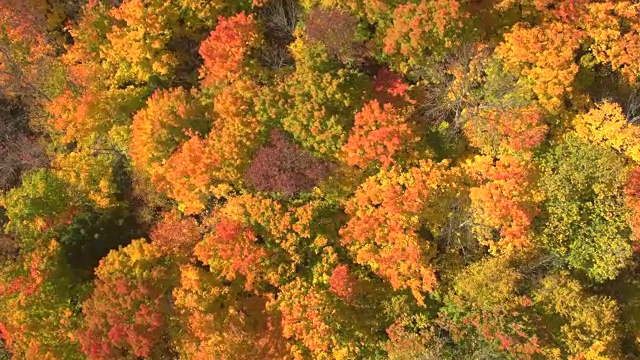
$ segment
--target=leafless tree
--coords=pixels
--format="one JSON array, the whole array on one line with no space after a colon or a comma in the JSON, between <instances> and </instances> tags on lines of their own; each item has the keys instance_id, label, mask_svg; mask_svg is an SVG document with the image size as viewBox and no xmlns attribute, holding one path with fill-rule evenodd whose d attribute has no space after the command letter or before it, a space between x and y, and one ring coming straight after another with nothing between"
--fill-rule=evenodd
<instances>
[{"instance_id":1,"label":"leafless tree","mask_svg":"<svg viewBox=\"0 0 640 360\"><path fill-rule=\"evenodd\" d=\"M14 186L19 182L20 176L24 171L35 168L46 166L48 162L44 148L39 142L37 137L30 129L28 123L28 109L25 104L18 100L5 97L0 97L0 189L5 190Z\"/></svg>"},{"instance_id":2,"label":"leafless tree","mask_svg":"<svg viewBox=\"0 0 640 360\"><path fill-rule=\"evenodd\" d=\"M294 0L271 0L259 10L258 16L265 29L265 43L261 50L260 56L264 65L273 69L277 69L292 64L288 46L294 39L293 33L296 27L299 10L298 3Z\"/></svg>"}]
</instances>

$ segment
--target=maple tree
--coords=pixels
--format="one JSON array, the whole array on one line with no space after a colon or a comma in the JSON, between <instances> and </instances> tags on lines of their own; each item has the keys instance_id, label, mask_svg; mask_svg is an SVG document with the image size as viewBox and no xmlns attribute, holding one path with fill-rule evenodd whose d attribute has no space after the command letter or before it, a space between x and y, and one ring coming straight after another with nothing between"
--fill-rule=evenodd
<instances>
[{"instance_id":1,"label":"maple tree","mask_svg":"<svg viewBox=\"0 0 640 360\"><path fill-rule=\"evenodd\" d=\"M259 150L247 171L247 178L257 189L263 191L280 192L288 196L303 192L308 192L319 182L328 176L330 169L330 165L306 153L290 141L284 133L273 129L270 133L270 142Z\"/></svg>"},{"instance_id":2,"label":"maple tree","mask_svg":"<svg viewBox=\"0 0 640 360\"><path fill-rule=\"evenodd\" d=\"M468 164L469 176L479 183L477 187L472 187L469 192L474 220L474 229L480 242L489 246L491 252L509 251L514 248L529 246L532 241L532 229L533 219L537 213L537 197L532 184L531 176L533 172L527 164L525 159L508 156L503 156L494 163L491 157L478 157ZM494 233L494 229L498 230L498 237Z\"/></svg>"},{"instance_id":3,"label":"maple tree","mask_svg":"<svg viewBox=\"0 0 640 360\"><path fill-rule=\"evenodd\" d=\"M436 279L433 268L427 265L426 259L428 243L421 238L418 232L423 225L436 232L441 220L438 208L446 207L446 196L456 189L450 182L442 180L455 178L455 172L448 170L446 162L437 164L430 160L420 163L404 172L397 168L391 168L367 179L356 192L355 197L346 205L346 211L350 218L347 224L340 231L342 244L348 247L356 262L371 267L374 271L387 279L395 289L410 289L418 301L423 301L424 297L421 293L433 291Z\"/></svg>"},{"instance_id":4,"label":"maple tree","mask_svg":"<svg viewBox=\"0 0 640 360\"><path fill-rule=\"evenodd\" d=\"M628 0L239 0L7 0L0 2L0 227L0 359L512 359L631 359L640 357L638 255L640 232L640 106L639 85L640 3Z\"/></svg>"},{"instance_id":5,"label":"maple tree","mask_svg":"<svg viewBox=\"0 0 640 360\"><path fill-rule=\"evenodd\" d=\"M148 243L143 239L139 239L122 249L110 252L100 263L96 270L97 280L92 296L83 303L84 325L78 335L80 347L85 354L96 359L109 359L115 357L125 357L129 354L144 357L150 356L154 351L158 351L170 310L167 293L175 281L171 264L156 245Z\"/></svg>"},{"instance_id":6,"label":"maple tree","mask_svg":"<svg viewBox=\"0 0 640 360\"><path fill-rule=\"evenodd\" d=\"M216 275L191 265L186 265L180 268L180 282L173 292L176 310L180 315L180 320L183 324L183 330L176 340L178 353L197 359L217 358L222 359L236 359L240 356L250 359L279 358L285 355L287 346L284 341L279 319L268 312L266 306L268 299L255 295L245 293L237 287L224 285Z\"/></svg>"},{"instance_id":7,"label":"maple tree","mask_svg":"<svg viewBox=\"0 0 640 360\"><path fill-rule=\"evenodd\" d=\"M175 256L176 258L181 257L192 258L194 247L201 239L205 229L194 217L183 217L175 211L164 214L162 221L159 221L149 234L150 240L166 254Z\"/></svg>"},{"instance_id":8,"label":"maple tree","mask_svg":"<svg viewBox=\"0 0 640 360\"><path fill-rule=\"evenodd\" d=\"M563 350L577 358L615 358L619 356L619 340L617 336L618 317L619 307L615 300L605 296L589 295L577 281L570 278L565 274L550 275L541 281L541 287L534 292L534 300L540 304L544 311L559 316L562 320L559 333L559 338L563 346Z\"/></svg>"},{"instance_id":9,"label":"maple tree","mask_svg":"<svg viewBox=\"0 0 640 360\"><path fill-rule=\"evenodd\" d=\"M251 16L241 13L228 19L220 18L217 27L202 44L199 51L204 61L201 71L201 76L203 79L203 85L208 86L221 85L227 82L235 80L243 73L243 62L246 54L249 50L249 46L254 45L258 39L255 22Z\"/></svg>"},{"instance_id":10,"label":"maple tree","mask_svg":"<svg viewBox=\"0 0 640 360\"><path fill-rule=\"evenodd\" d=\"M633 124L629 124L621 108L618 104L607 102L603 102L592 109L586 114L578 115L574 120L574 124L577 135L581 138L599 145L612 148L624 154L636 162L640 162L640 128Z\"/></svg>"},{"instance_id":11,"label":"maple tree","mask_svg":"<svg viewBox=\"0 0 640 360\"><path fill-rule=\"evenodd\" d=\"M23 253L18 262L4 268L0 274L3 284L0 290L2 307L7 310L0 317L0 336L13 355L28 359L83 359L77 345L77 341L73 334L80 324L78 310L71 299L78 294L77 284L65 264L61 246L58 242L52 240L31 252Z\"/></svg>"},{"instance_id":12,"label":"maple tree","mask_svg":"<svg viewBox=\"0 0 640 360\"><path fill-rule=\"evenodd\" d=\"M508 70L516 72L526 81L530 82L533 90L536 94L542 107L552 112L561 106L563 97L571 91L573 82L579 67L574 61L575 52L579 49L581 34L579 30L560 22L553 22L530 28L524 24L515 25L511 32L505 35L505 41L496 50L496 55L503 59Z\"/></svg>"},{"instance_id":13,"label":"maple tree","mask_svg":"<svg viewBox=\"0 0 640 360\"><path fill-rule=\"evenodd\" d=\"M627 206L631 209L630 224L636 240L640 239L640 170L637 167L630 172L624 192Z\"/></svg>"},{"instance_id":14,"label":"maple tree","mask_svg":"<svg viewBox=\"0 0 640 360\"><path fill-rule=\"evenodd\" d=\"M518 284L522 279L522 274L509 265L509 258L501 257L495 257L474 264L463 270L454 281L451 292L445 295L445 306L441 310L437 321L446 329L452 333L452 339L462 347L472 347L477 346L474 341L480 342L497 354L506 353L516 358L532 359L544 351L538 342L535 328L529 319L529 309L533 304L529 297L519 295L516 290ZM499 269L499 273L494 272Z\"/></svg>"},{"instance_id":15,"label":"maple tree","mask_svg":"<svg viewBox=\"0 0 640 360\"><path fill-rule=\"evenodd\" d=\"M204 116L204 111L192 94L181 88L169 91L159 90L147 99L145 108L135 114L131 128L131 140L129 153L135 166L147 171L152 175L161 168L161 164L174 152L176 148L188 139L189 132L206 134L208 127L207 120Z\"/></svg>"},{"instance_id":16,"label":"maple tree","mask_svg":"<svg viewBox=\"0 0 640 360\"><path fill-rule=\"evenodd\" d=\"M471 144L489 154L498 154L502 152L525 152L534 149L541 144L544 140L548 127L543 121L544 115L541 109L534 106L523 108L493 109L480 110L469 116L464 125L464 131Z\"/></svg>"},{"instance_id":17,"label":"maple tree","mask_svg":"<svg viewBox=\"0 0 640 360\"><path fill-rule=\"evenodd\" d=\"M43 169L38 169L23 175L23 183L21 187L12 189L4 195L2 201L8 220L5 229L20 236L24 243L32 243L43 237L43 232L54 231L59 227L70 222L75 214L77 205L68 189L67 184L61 179L51 172Z\"/></svg>"},{"instance_id":18,"label":"maple tree","mask_svg":"<svg viewBox=\"0 0 640 360\"><path fill-rule=\"evenodd\" d=\"M391 63L393 67L401 72L406 73L416 68L425 71L420 68L428 68L433 62L441 59L447 51L456 47L463 29L463 23L467 16L461 8L461 2L456 0L439 1L424 0L417 2L411 2L395 7L392 17L393 24L385 32L383 52L394 60ZM430 50L425 53L424 48Z\"/></svg>"},{"instance_id":19,"label":"maple tree","mask_svg":"<svg viewBox=\"0 0 640 360\"><path fill-rule=\"evenodd\" d=\"M376 100L371 100L355 117L353 131L344 147L347 164L351 166L367 167L374 161L378 162L381 168L386 169L405 153L410 152L410 147L420 139L412 130L412 126L406 119L406 115L389 103L382 105Z\"/></svg>"}]
</instances>

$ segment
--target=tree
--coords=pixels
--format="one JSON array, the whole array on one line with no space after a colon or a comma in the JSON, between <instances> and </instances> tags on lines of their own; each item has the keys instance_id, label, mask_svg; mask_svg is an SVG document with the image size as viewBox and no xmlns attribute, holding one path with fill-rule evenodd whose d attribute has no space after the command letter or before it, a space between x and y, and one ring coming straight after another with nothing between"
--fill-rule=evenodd
<instances>
[{"instance_id":1,"label":"tree","mask_svg":"<svg viewBox=\"0 0 640 360\"><path fill-rule=\"evenodd\" d=\"M630 261L631 251L629 236L630 231L626 220L628 216L622 192L626 175L623 159L611 150L583 142L576 135L567 134L564 139L552 148L543 159L541 165L541 174L538 186L545 199L541 206L542 210L539 226L542 244L566 261L571 266L585 273L596 283L615 278Z\"/></svg>"},{"instance_id":2,"label":"tree","mask_svg":"<svg viewBox=\"0 0 640 360\"><path fill-rule=\"evenodd\" d=\"M284 114L281 120L282 127L294 137L303 147L320 155L331 157L338 157L341 149L346 141L345 132L351 125L355 114L361 107L365 99L365 90L368 85L368 79L362 74L354 70L340 68L319 45L306 44L302 39L298 39L291 44L291 50L296 66L295 72L288 76L282 85L281 91L285 101L282 105Z\"/></svg>"},{"instance_id":3,"label":"tree","mask_svg":"<svg viewBox=\"0 0 640 360\"><path fill-rule=\"evenodd\" d=\"M535 105L520 108L492 109L481 109L468 115L464 125L464 132L472 145L480 149L485 153L495 155L502 153L525 152L535 149L544 141L549 126L544 123L544 114L541 108Z\"/></svg>"},{"instance_id":4,"label":"tree","mask_svg":"<svg viewBox=\"0 0 640 360\"><path fill-rule=\"evenodd\" d=\"M573 356L577 359L620 358L620 343L618 326L619 322L619 307L615 300L605 296L595 295L589 295L575 279L570 278L567 274L561 273L544 278L534 293L534 301L548 317L545 324L553 324L550 329L554 334L561 344L564 356Z\"/></svg>"},{"instance_id":5,"label":"tree","mask_svg":"<svg viewBox=\"0 0 640 360\"><path fill-rule=\"evenodd\" d=\"M67 183L72 188L71 193L80 201L101 209L117 206L120 202L118 199L119 191L118 187L117 170L118 153L93 151L91 148L82 147L78 148L74 151L67 154L61 153L52 161L52 167L59 178Z\"/></svg>"},{"instance_id":6,"label":"tree","mask_svg":"<svg viewBox=\"0 0 640 360\"><path fill-rule=\"evenodd\" d=\"M89 143L97 138L103 138L113 135L112 130L130 124L130 114L143 107L147 89L128 87L115 89L89 89L76 93L68 89L62 93L49 104L47 109L51 116L48 123L52 130L52 135L56 136L58 141L65 144L76 142Z\"/></svg>"},{"instance_id":7,"label":"tree","mask_svg":"<svg viewBox=\"0 0 640 360\"><path fill-rule=\"evenodd\" d=\"M181 87L167 91L160 89L155 91L151 97L147 99L145 108L141 110L134 115L131 127L131 139L129 153L135 166L142 172L147 172L152 175L161 168L161 164L184 142L189 139L189 132L198 133L204 135L208 132L209 125L203 108L193 94L188 92Z\"/></svg>"},{"instance_id":8,"label":"tree","mask_svg":"<svg viewBox=\"0 0 640 360\"><path fill-rule=\"evenodd\" d=\"M390 168L370 177L359 187L354 196L347 204L345 209L349 219L346 225L340 230L341 244L347 248L354 261L359 264L369 266L373 271L387 280L395 290L406 289L411 291L419 303L423 302L425 293L433 292L436 280L433 268L428 262L429 244L420 234L430 232L433 237L443 223L448 201L454 196L456 172L447 168L449 162L435 163L429 160L419 162L417 166L409 168L406 172L397 167Z\"/></svg>"},{"instance_id":9,"label":"tree","mask_svg":"<svg viewBox=\"0 0 640 360\"><path fill-rule=\"evenodd\" d=\"M167 256L172 256L175 258L193 258L193 251L195 246L202 238L205 229L194 217L183 217L176 211L172 211L165 214L152 230L149 236L153 244L160 248Z\"/></svg>"},{"instance_id":10,"label":"tree","mask_svg":"<svg viewBox=\"0 0 640 360\"><path fill-rule=\"evenodd\" d=\"M196 135L187 140L164 164L164 171L158 172L153 179L161 191L165 191L168 195L179 203L179 209L186 215L198 213L204 210L209 199L210 195L208 191L214 166L220 162L219 158L214 156L208 148L206 140Z\"/></svg>"},{"instance_id":11,"label":"tree","mask_svg":"<svg viewBox=\"0 0 640 360\"><path fill-rule=\"evenodd\" d=\"M208 201L213 197L219 198L235 187L242 188L244 175L251 162L253 151L261 145L260 136L265 130L264 123L254 113L256 105L252 96L257 96L259 90L256 84L247 80L240 80L221 90L214 99L214 121L209 135L205 138L195 133L167 159L162 168L151 178L158 188L180 203L181 211L188 215L203 211Z\"/></svg>"},{"instance_id":12,"label":"tree","mask_svg":"<svg viewBox=\"0 0 640 360\"><path fill-rule=\"evenodd\" d=\"M200 48L200 54L204 60L204 64L200 71L200 75L203 80L203 86L220 86L237 79L241 76L246 67L245 58L251 47L256 45L259 40L259 35L256 29L255 21L251 15L247 16L244 11L232 17L228 18L219 17L217 27L202 44Z\"/></svg>"},{"instance_id":13,"label":"tree","mask_svg":"<svg viewBox=\"0 0 640 360\"><path fill-rule=\"evenodd\" d=\"M129 356L148 357L154 353L163 354L166 349L163 345L162 339L167 330L171 307L168 294L176 282L176 275L170 260L166 258L156 245L148 243L143 239L135 240L128 246L112 252L102 259L96 271L97 277L92 295L83 304L84 324L78 335L81 350L92 359L102 359L125 358Z\"/></svg>"},{"instance_id":14,"label":"tree","mask_svg":"<svg viewBox=\"0 0 640 360\"><path fill-rule=\"evenodd\" d=\"M0 288L0 306L4 310L0 315L0 336L13 356L26 359L83 359L73 334L77 329L81 321L74 302L79 292L77 280L71 276L65 263L62 249L59 243L53 240L48 243L44 243L33 251L23 251L18 261L1 269L0 276L3 284Z\"/></svg>"},{"instance_id":15,"label":"tree","mask_svg":"<svg viewBox=\"0 0 640 360\"><path fill-rule=\"evenodd\" d=\"M329 54L344 63L358 63L358 59L362 57L361 53L365 51L363 44L357 37L358 25L358 20L347 12L332 8L315 7L310 11L306 25L306 37L310 43L314 45L319 44L323 45L327 50Z\"/></svg>"},{"instance_id":16,"label":"tree","mask_svg":"<svg viewBox=\"0 0 640 360\"><path fill-rule=\"evenodd\" d=\"M479 184L469 189L469 193L474 222L473 228L478 240L483 244L488 246L491 253L506 252L530 245L532 241L532 222L538 212L537 205L539 196L533 189L533 168L527 165L526 160L510 156L502 156L494 163L492 157L479 157L466 165L470 177Z\"/></svg>"},{"instance_id":17,"label":"tree","mask_svg":"<svg viewBox=\"0 0 640 360\"><path fill-rule=\"evenodd\" d=\"M476 352L480 349L496 355L502 354L506 358L533 359L544 352L544 344L539 343L531 313L532 299L518 293L517 289L524 276L509 264L510 258L502 256L485 259L470 265L458 274L454 280L450 291L446 293L443 306L440 310L437 323L449 333L453 341L461 348L469 352Z\"/></svg>"},{"instance_id":18,"label":"tree","mask_svg":"<svg viewBox=\"0 0 640 360\"><path fill-rule=\"evenodd\" d=\"M608 1L601 3L593 3L587 4L588 11L582 19L586 33L591 39L590 49L597 61L609 64L615 70L619 70L630 84L635 84L640 74L640 69L633 59L639 55L640 31L640 23L637 18L640 13L640 6L629 1L613 2Z\"/></svg>"},{"instance_id":19,"label":"tree","mask_svg":"<svg viewBox=\"0 0 640 360\"><path fill-rule=\"evenodd\" d=\"M399 159L410 156L412 148L420 139L415 133L414 126L408 122L404 113L409 110L397 109L389 103L382 105L375 99L364 106L361 112L356 114L354 126L344 148L348 165L366 168L377 162L382 169L387 169Z\"/></svg>"},{"instance_id":20,"label":"tree","mask_svg":"<svg viewBox=\"0 0 640 360\"><path fill-rule=\"evenodd\" d=\"M592 142L598 145L611 148L625 155L637 163L640 162L640 128L636 125L628 123L621 107L617 104L606 101L597 105L587 113L576 116L573 121L576 133L580 138L586 141Z\"/></svg>"},{"instance_id":21,"label":"tree","mask_svg":"<svg viewBox=\"0 0 640 360\"><path fill-rule=\"evenodd\" d=\"M394 9L392 18L393 24L387 28L384 38L384 54L390 57L392 68L406 74L414 72L420 73L426 70L436 62L443 59L446 53L456 47L459 43L466 15L462 9L461 2L454 0L440 1L422 0L399 5Z\"/></svg>"},{"instance_id":22,"label":"tree","mask_svg":"<svg viewBox=\"0 0 640 360\"><path fill-rule=\"evenodd\" d=\"M240 274L245 280L245 290L250 291L254 290L256 283L267 277L260 265L265 262L269 254L258 243L258 239L254 231L240 223L223 217L216 225L213 233L206 236L203 241L196 245L194 253L199 260L208 265L212 272L216 273L228 281L234 281Z\"/></svg>"},{"instance_id":23,"label":"tree","mask_svg":"<svg viewBox=\"0 0 640 360\"><path fill-rule=\"evenodd\" d=\"M48 170L38 169L24 175L22 186L13 189L3 195L2 204L6 211L6 216L9 221L4 228L19 237L24 247L29 249L33 248L38 241L48 235L54 234L63 226L70 223L76 214L79 205L69 191L68 184Z\"/></svg>"},{"instance_id":24,"label":"tree","mask_svg":"<svg viewBox=\"0 0 640 360\"><path fill-rule=\"evenodd\" d=\"M270 142L260 148L247 171L247 179L257 190L281 193L288 197L301 193L311 191L317 184L328 176L330 172L330 165L320 159L314 157L289 140L284 132L273 129L270 133Z\"/></svg>"},{"instance_id":25,"label":"tree","mask_svg":"<svg viewBox=\"0 0 640 360\"><path fill-rule=\"evenodd\" d=\"M349 316L342 305L326 291L306 284L299 278L281 288L279 299L268 305L275 308L280 313L282 324L282 335L295 343L289 348L293 358L299 359L312 357L320 359L331 358L351 358L359 356L366 356L367 340L357 328L357 324Z\"/></svg>"},{"instance_id":26,"label":"tree","mask_svg":"<svg viewBox=\"0 0 640 360\"><path fill-rule=\"evenodd\" d=\"M282 329L278 317L274 316L266 309L267 299L254 294L243 292L240 287L224 285L216 275L191 265L183 265L180 271L180 284L173 292L180 330L178 334L174 335L177 352L182 356L195 359L251 359L282 358L285 354L287 346L282 336Z\"/></svg>"},{"instance_id":27,"label":"tree","mask_svg":"<svg viewBox=\"0 0 640 360\"><path fill-rule=\"evenodd\" d=\"M629 220L629 224L633 232L634 237L636 241L640 240L640 168L637 167L630 171L629 176L624 191L627 206L631 212Z\"/></svg>"},{"instance_id":28,"label":"tree","mask_svg":"<svg viewBox=\"0 0 640 360\"><path fill-rule=\"evenodd\" d=\"M557 111L561 106L565 95L571 92L573 82L579 67L574 61L575 54L579 47L583 35L581 31L569 25L559 22L549 22L534 27L530 27L523 23L515 25L511 31L505 35L505 41L498 46L495 51L496 55L504 61L506 69L520 76L520 81L529 84L537 96L541 106L549 111Z\"/></svg>"}]
</instances>

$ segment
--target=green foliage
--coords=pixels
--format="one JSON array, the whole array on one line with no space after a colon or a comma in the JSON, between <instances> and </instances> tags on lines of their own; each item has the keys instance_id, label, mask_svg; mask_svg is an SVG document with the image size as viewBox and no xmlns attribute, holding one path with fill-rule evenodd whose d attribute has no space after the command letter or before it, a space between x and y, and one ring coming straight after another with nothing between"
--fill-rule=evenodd
<instances>
[{"instance_id":1,"label":"green foliage","mask_svg":"<svg viewBox=\"0 0 640 360\"><path fill-rule=\"evenodd\" d=\"M516 0L2 0L0 7L0 99L0 174L3 181L0 247L0 359L52 360L207 359L375 360L390 359L620 360L640 357L640 256L640 97L638 91L640 28L638 1Z\"/></svg>"},{"instance_id":2,"label":"green foliage","mask_svg":"<svg viewBox=\"0 0 640 360\"><path fill-rule=\"evenodd\" d=\"M575 135L569 134L551 149L542 160L539 186L545 197L542 207L544 212L539 220L540 240L551 251L566 260L570 266L585 273L595 282L602 282L616 277L622 269L628 265L631 258L630 230L626 222L628 214L622 194L626 173L623 159L611 150L595 146L579 140Z\"/></svg>"},{"instance_id":3,"label":"green foliage","mask_svg":"<svg viewBox=\"0 0 640 360\"><path fill-rule=\"evenodd\" d=\"M355 113L360 110L365 100L364 92L367 87L367 78L360 73L352 70L338 68L336 63L328 58L319 46L306 44L299 39L291 45L294 58L296 62L296 71L287 78L283 88L287 108L286 115L281 119L283 128L292 134L296 140L300 142L302 146L321 155L336 157L346 141L346 131L351 127Z\"/></svg>"},{"instance_id":4,"label":"green foliage","mask_svg":"<svg viewBox=\"0 0 640 360\"><path fill-rule=\"evenodd\" d=\"M42 169L38 169L24 175L22 186L11 190L4 195L2 200L9 222L5 225L6 230L21 238L24 246L30 248L34 246L36 241L55 231L73 216L75 200L66 183L50 171Z\"/></svg>"},{"instance_id":5,"label":"green foliage","mask_svg":"<svg viewBox=\"0 0 640 360\"><path fill-rule=\"evenodd\" d=\"M606 296L590 295L585 291L578 281L571 278L567 274L549 275L540 282L540 287L534 291L534 300L548 318L543 318L543 322L549 326L549 330L554 332L556 341L559 341L564 353L574 355L593 356L597 355L614 359L619 357L620 353L619 330L619 307L616 301Z\"/></svg>"}]
</instances>

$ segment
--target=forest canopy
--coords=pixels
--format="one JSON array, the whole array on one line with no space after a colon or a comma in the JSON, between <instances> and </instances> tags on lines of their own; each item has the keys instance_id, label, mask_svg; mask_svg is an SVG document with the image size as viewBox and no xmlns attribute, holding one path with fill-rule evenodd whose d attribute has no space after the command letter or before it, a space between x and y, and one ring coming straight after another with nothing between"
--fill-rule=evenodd
<instances>
[{"instance_id":1,"label":"forest canopy","mask_svg":"<svg viewBox=\"0 0 640 360\"><path fill-rule=\"evenodd\" d=\"M413 359L519 359L619 360L640 359L640 2L623 0L1 0L0 13L0 359L52 360Z\"/></svg>"}]
</instances>

